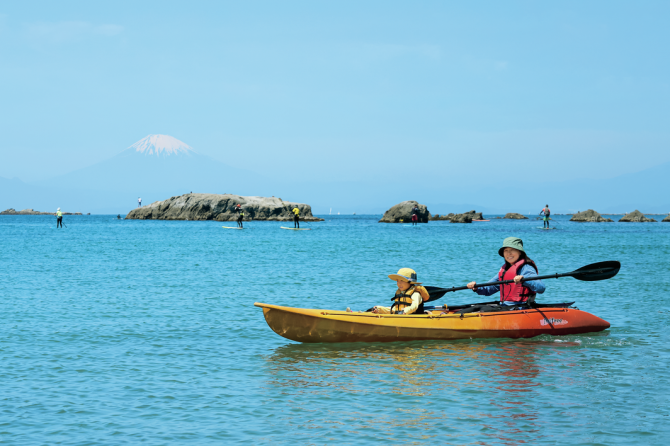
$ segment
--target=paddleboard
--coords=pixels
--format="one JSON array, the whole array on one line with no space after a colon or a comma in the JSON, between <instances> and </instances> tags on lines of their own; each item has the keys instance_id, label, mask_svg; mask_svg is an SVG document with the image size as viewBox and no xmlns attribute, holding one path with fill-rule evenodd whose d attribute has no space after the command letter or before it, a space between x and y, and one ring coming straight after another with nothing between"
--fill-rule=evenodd
<instances>
[{"instance_id":1,"label":"paddleboard","mask_svg":"<svg viewBox=\"0 0 670 446\"><path fill-rule=\"evenodd\" d=\"M556 227L550 228L545 228L537 227L537 229L546 230L556 230L560 228L554 228Z\"/></svg>"},{"instance_id":2,"label":"paddleboard","mask_svg":"<svg viewBox=\"0 0 670 446\"><path fill-rule=\"evenodd\" d=\"M491 220L472 220L472 222L488 222Z\"/></svg>"},{"instance_id":3,"label":"paddleboard","mask_svg":"<svg viewBox=\"0 0 670 446\"><path fill-rule=\"evenodd\" d=\"M222 228L231 229L235 229L240 230L245 228L234 227L230 227L222 226Z\"/></svg>"},{"instance_id":4,"label":"paddleboard","mask_svg":"<svg viewBox=\"0 0 670 446\"><path fill-rule=\"evenodd\" d=\"M311 230L311 228L293 228L285 227L281 227L281 229L292 230L296 230L300 231L305 230Z\"/></svg>"},{"instance_id":5,"label":"paddleboard","mask_svg":"<svg viewBox=\"0 0 670 446\"><path fill-rule=\"evenodd\" d=\"M408 227L417 227L418 229L419 225L404 224L401 226Z\"/></svg>"}]
</instances>

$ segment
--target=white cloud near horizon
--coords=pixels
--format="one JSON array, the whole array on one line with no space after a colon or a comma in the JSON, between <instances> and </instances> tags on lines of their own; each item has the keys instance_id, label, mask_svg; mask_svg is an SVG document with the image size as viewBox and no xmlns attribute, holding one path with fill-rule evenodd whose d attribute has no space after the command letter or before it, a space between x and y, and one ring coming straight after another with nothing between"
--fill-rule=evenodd
<instances>
[{"instance_id":1,"label":"white cloud near horizon","mask_svg":"<svg viewBox=\"0 0 670 446\"><path fill-rule=\"evenodd\" d=\"M81 21L64 21L54 23L42 22L26 24L25 27L26 34L29 39L38 43L59 44L78 41L84 38L92 36L104 36L109 37L121 34L124 30L124 26L113 24L102 24L96 25L89 22Z\"/></svg>"}]
</instances>

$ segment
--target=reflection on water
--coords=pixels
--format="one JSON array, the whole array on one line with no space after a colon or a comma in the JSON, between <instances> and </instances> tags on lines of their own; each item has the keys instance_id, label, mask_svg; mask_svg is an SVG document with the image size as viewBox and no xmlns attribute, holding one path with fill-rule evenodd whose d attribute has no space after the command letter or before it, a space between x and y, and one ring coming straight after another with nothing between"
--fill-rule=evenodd
<instances>
[{"instance_id":1,"label":"reflection on water","mask_svg":"<svg viewBox=\"0 0 670 446\"><path fill-rule=\"evenodd\" d=\"M578 342L557 343L553 340L503 340L477 341L356 344L292 344L279 347L265 358L268 379L263 392L270 395L283 388L300 398L291 402L300 406L311 399L326 398L349 401L345 411L339 404L330 405L330 418L347 421L347 429L358 434L371 429L392 441L400 439L399 433L419 432L424 439L441 437L455 429L462 435L464 429L493 439L497 442L515 444L538 441L542 417L537 407L543 404L536 389L543 386L542 375L546 363L560 361L560 351L581 346ZM379 404L373 412L368 404L359 407L357 401L363 398L376 400Z\"/></svg>"}]
</instances>

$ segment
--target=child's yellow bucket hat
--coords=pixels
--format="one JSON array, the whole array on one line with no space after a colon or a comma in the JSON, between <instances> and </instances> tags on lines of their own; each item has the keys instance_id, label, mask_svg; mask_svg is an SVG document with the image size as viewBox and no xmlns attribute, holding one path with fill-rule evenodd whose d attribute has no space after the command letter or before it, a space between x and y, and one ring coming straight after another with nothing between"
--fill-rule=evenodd
<instances>
[{"instance_id":1,"label":"child's yellow bucket hat","mask_svg":"<svg viewBox=\"0 0 670 446\"><path fill-rule=\"evenodd\" d=\"M401 268L397 274L392 274L388 276L391 280L398 281L398 280L410 283L411 284L422 284L419 282L417 282L417 276L416 272L412 269L408 268Z\"/></svg>"}]
</instances>

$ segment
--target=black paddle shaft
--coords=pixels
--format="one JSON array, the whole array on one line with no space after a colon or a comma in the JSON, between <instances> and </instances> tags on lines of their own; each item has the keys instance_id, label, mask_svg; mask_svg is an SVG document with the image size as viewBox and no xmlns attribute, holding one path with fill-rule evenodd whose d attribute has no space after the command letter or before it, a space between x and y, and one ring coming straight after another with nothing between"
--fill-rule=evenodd
<instances>
[{"instance_id":1,"label":"black paddle shaft","mask_svg":"<svg viewBox=\"0 0 670 446\"><path fill-rule=\"evenodd\" d=\"M621 267L620 262L616 261L605 261L587 265L577 270L566 273L537 276L522 279L521 282L545 279L565 277L573 277L582 281L595 281L608 279L615 276ZM426 288L430 296L427 302L439 299L448 292L451 292L469 289L465 286L448 288L442 288L427 286ZM507 280L505 281L499 281L480 284L476 284L475 288L513 283L515 280Z\"/></svg>"}]
</instances>

